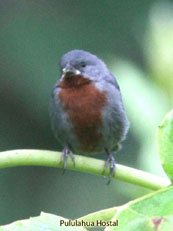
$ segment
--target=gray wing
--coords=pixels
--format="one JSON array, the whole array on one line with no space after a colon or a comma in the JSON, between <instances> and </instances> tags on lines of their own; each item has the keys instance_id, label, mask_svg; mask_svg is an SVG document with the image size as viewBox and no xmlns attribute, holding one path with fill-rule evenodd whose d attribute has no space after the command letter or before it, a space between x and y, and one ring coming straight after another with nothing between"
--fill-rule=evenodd
<instances>
[{"instance_id":1,"label":"gray wing","mask_svg":"<svg viewBox=\"0 0 173 231\"><path fill-rule=\"evenodd\" d=\"M52 129L59 144L63 147L69 143L76 143L75 136L74 137L73 127L69 119L69 117L67 113L66 113L62 104L58 96L61 90L61 88L57 86L55 86L52 92L52 95L50 103L49 112L50 110L51 125Z\"/></svg>"},{"instance_id":2,"label":"gray wing","mask_svg":"<svg viewBox=\"0 0 173 231\"><path fill-rule=\"evenodd\" d=\"M112 150L117 149L119 143L125 139L128 130L129 124L124 108L124 107L120 90L120 88L114 76L109 72L110 73L106 75L104 79L104 89L101 89L107 91L108 101L108 107L106 107L103 111L104 130L105 138L105 143L107 144L111 143L110 146L112 146Z\"/></svg>"},{"instance_id":3,"label":"gray wing","mask_svg":"<svg viewBox=\"0 0 173 231\"><path fill-rule=\"evenodd\" d=\"M51 120L51 126L54 133L59 143L63 143L63 142L65 138L65 131L68 130L69 126L67 123L67 116L63 109L62 105L58 96L58 95L61 90L59 87L56 86L53 88L52 95L49 107L49 112Z\"/></svg>"},{"instance_id":4,"label":"gray wing","mask_svg":"<svg viewBox=\"0 0 173 231\"><path fill-rule=\"evenodd\" d=\"M108 75L106 75L106 81L115 86L115 89L116 87L119 91L120 89L120 88L116 79L112 73L110 71Z\"/></svg>"}]
</instances>

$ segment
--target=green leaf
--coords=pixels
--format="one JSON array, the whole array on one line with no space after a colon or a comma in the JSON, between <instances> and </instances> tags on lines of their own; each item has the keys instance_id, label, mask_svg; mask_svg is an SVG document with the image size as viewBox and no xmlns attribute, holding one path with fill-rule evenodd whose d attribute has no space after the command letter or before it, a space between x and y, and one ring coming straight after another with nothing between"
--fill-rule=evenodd
<instances>
[{"instance_id":1,"label":"green leaf","mask_svg":"<svg viewBox=\"0 0 173 231\"><path fill-rule=\"evenodd\" d=\"M112 219L112 221L118 221L118 227L106 227L105 231L113 230L124 231L132 231L136 230L145 231L167 231L172 230L173 219L173 188L172 186L162 190L160 190L154 193L149 194L141 198L137 199L117 208L117 211L115 215Z\"/></svg>"},{"instance_id":2,"label":"green leaf","mask_svg":"<svg viewBox=\"0 0 173 231\"><path fill-rule=\"evenodd\" d=\"M172 182L173 182L173 110L171 110L165 117L160 125L157 130L157 146L158 150L161 160L162 165L166 173Z\"/></svg>"},{"instance_id":3,"label":"green leaf","mask_svg":"<svg viewBox=\"0 0 173 231\"><path fill-rule=\"evenodd\" d=\"M137 230L144 231L172 231L173 223L173 215L169 215L171 216L166 216L147 218L145 217L141 218L137 218L128 223L121 228L120 227L111 229L113 230L124 231L139 231ZM108 230L112 230L110 229L105 229Z\"/></svg>"},{"instance_id":4,"label":"green leaf","mask_svg":"<svg viewBox=\"0 0 173 231\"><path fill-rule=\"evenodd\" d=\"M173 223L173 186L171 186L153 193L151 193L143 197L130 202L124 205L117 207L96 212L97 213L90 214L84 217L76 219L79 225L79 221L88 222L93 222L96 224L100 219L104 224L105 222L108 224L105 230L132 231L136 230L145 231L172 231ZM9 225L3 226L0 227L0 231L55 231L59 230L80 231L86 231L84 227L65 225L60 226L60 221L62 220L68 222L70 221L62 217L50 214L42 213L39 217L29 218L31 219L25 220L17 221ZM75 223L75 221L71 221L71 223ZM109 225L114 223L114 226ZM92 226L89 228L93 228Z\"/></svg>"},{"instance_id":5,"label":"green leaf","mask_svg":"<svg viewBox=\"0 0 173 231\"><path fill-rule=\"evenodd\" d=\"M17 221L11 224L3 226L0 227L0 231L55 231L59 230L64 231L68 230L71 231L84 231L86 230L82 227L78 227L70 226L60 225L60 222L61 220L66 221L68 222L69 220L62 217L50 214L44 213L42 212L40 216L36 217L30 218L27 220L25 220Z\"/></svg>"}]
</instances>

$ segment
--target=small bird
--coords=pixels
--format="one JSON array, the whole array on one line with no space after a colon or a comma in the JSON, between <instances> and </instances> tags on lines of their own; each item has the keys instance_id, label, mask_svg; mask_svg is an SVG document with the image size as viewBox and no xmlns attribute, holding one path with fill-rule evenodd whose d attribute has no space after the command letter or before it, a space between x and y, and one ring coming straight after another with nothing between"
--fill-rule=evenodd
<instances>
[{"instance_id":1,"label":"small bird","mask_svg":"<svg viewBox=\"0 0 173 231\"><path fill-rule=\"evenodd\" d=\"M60 62L61 76L53 89L50 107L50 111L51 125L56 138L61 143L64 148L62 152L62 160L64 163L64 169L66 169L68 156L71 156L73 163L75 163L73 152L78 153L94 154L106 152L107 158L104 169L105 171L110 163L110 171L108 183L110 183L111 178L115 173L116 165L112 152L116 152L121 148L121 143L125 138L129 127L129 123L125 113L119 86L114 76L110 72L104 62L96 56L86 51L80 50L72 50L62 56Z\"/></svg>"}]
</instances>

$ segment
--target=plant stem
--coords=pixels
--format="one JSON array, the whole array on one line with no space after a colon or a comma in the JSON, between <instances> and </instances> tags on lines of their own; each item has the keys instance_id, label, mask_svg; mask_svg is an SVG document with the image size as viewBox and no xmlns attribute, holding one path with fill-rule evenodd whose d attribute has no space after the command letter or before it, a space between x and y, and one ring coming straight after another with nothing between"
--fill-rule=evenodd
<instances>
[{"instance_id":1,"label":"plant stem","mask_svg":"<svg viewBox=\"0 0 173 231\"><path fill-rule=\"evenodd\" d=\"M3 168L19 166L41 166L52 167L63 168L63 164L61 161L61 153L53 151L43 150L13 150L0 153L0 168ZM153 190L157 190L165 187L170 185L170 181L166 178L162 178L158 176L142 171L132 168L117 164L116 165L116 173L113 178L121 180L130 183L145 187ZM75 155L75 165L74 167L71 158L68 159L67 169L75 170L79 171L98 175L103 176L109 176L109 169L106 170L104 174L103 173L104 165L104 161L88 157L83 156Z\"/></svg>"}]
</instances>

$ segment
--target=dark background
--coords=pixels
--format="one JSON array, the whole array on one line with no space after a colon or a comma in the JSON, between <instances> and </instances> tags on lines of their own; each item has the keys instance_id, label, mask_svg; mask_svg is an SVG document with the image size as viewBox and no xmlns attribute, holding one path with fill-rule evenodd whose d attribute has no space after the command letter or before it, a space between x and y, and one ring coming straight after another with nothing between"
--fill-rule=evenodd
<instances>
[{"instance_id":1,"label":"dark background","mask_svg":"<svg viewBox=\"0 0 173 231\"><path fill-rule=\"evenodd\" d=\"M39 0L35 1L31 0L0 0L0 145L0 151L16 149L38 149L59 150L57 143L51 131L48 112L48 107L52 88L59 75L58 61L65 52L74 49L82 49L92 52L104 60L119 82L123 96L128 117L131 123L130 131L122 149L117 155L116 159L118 163L145 170L165 177L157 153L155 141L155 133L157 127L166 113L171 109L173 94L173 8L172 1L154 1L150 0L142 1L136 0L118 1L112 0L106 1L80 0ZM72 171L68 171L62 177L62 170L58 169L42 167L17 167L9 169L0 169L0 225L9 223L13 221L39 215L41 211L52 213L69 218L76 218L102 209L120 205L145 194L149 191L140 187L114 180L107 187L105 178ZM95 158L105 159L104 154Z\"/></svg>"}]
</instances>

